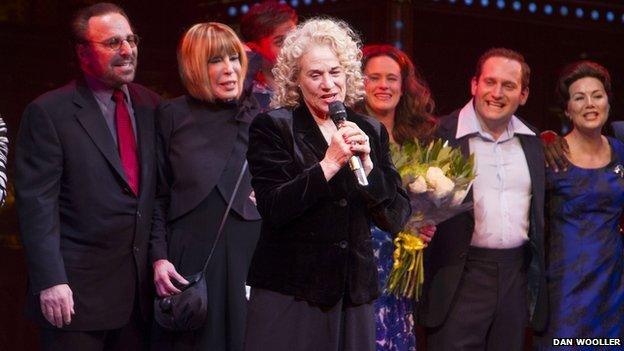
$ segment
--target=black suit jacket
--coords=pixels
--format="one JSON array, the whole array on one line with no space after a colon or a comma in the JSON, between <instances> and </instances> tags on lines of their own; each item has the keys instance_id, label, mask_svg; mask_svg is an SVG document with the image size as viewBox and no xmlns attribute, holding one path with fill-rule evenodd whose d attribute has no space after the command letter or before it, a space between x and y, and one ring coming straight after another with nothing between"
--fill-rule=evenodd
<instances>
[{"instance_id":1,"label":"black suit jacket","mask_svg":"<svg viewBox=\"0 0 624 351\"><path fill-rule=\"evenodd\" d=\"M446 318L462 275L474 228L474 211L469 211L454 217L438 225L436 234L425 251L425 279L422 298L418 311L419 322L427 327L436 327L441 325ZM531 179L532 195L530 207L530 216L529 241L526 252L527 258L529 309L534 330L541 330L545 327L547 314L547 293L544 272L545 261L544 246L544 210L545 176L543 147L538 137L518 134L525 155ZM469 153L469 135L456 140L457 126L459 111L441 119L437 136L448 141L451 146L460 148L466 157ZM471 190L465 201L472 201L472 192Z\"/></svg>"},{"instance_id":2,"label":"black suit jacket","mask_svg":"<svg viewBox=\"0 0 624 351\"><path fill-rule=\"evenodd\" d=\"M152 284L151 269L147 261L148 239L153 208L156 180L154 113L159 97L151 91L137 84L128 85L136 120L138 149L140 166L140 189L138 197L130 191L113 138L93 94L81 79L41 96L27 106L22 118L16 148L16 191L20 230L28 264L29 282L28 314L44 326L52 327L41 315L38 292L58 284L68 283L73 292L76 313L70 325L62 328L70 330L100 330L120 327L128 321L132 310L137 289L143 316L147 319L150 314Z\"/></svg>"},{"instance_id":3,"label":"black suit jacket","mask_svg":"<svg viewBox=\"0 0 624 351\"><path fill-rule=\"evenodd\" d=\"M177 219L195 208L217 187L225 200L229 201L245 159L245 152L248 141L248 129L251 122L258 112L258 106L253 98L244 97L236 104L219 103L207 104L187 95L163 102L158 108L157 113L159 181L150 248L152 261L168 258L167 223ZM246 170L233 203L231 210L246 220L259 220L260 216L255 205L249 198L251 191L251 174ZM244 146L245 150L238 150L237 147ZM236 166L227 168L228 163ZM242 138L237 145L237 138ZM189 237L181 240L193 239Z\"/></svg>"},{"instance_id":4,"label":"black suit jacket","mask_svg":"<svg viewBox=\"0 0 624 351\"><path fill-rule=\"evenodd\" d=\"M370 222L374 221L383 230L396 233L403 227L410 213L409 203L389 154L387 133L381 124L373 119L348 110L348 120L353 121L369 136L374 167L368 177L370 183L369 187L360 187L348 166L343 167L330 181L326 181L319 163L323 158L328 146L307 107L301 106L292 111L280 109L259 115L250 126L250 141L247 155L252 175L252 183L263 220L260 238L251 265L248 282L252 286L267 289L294 296L321 305L332 306L345 296L345 302L358 304L372 301L379 293L377 270L371 244Z\"/></svg>"}]
</instances>

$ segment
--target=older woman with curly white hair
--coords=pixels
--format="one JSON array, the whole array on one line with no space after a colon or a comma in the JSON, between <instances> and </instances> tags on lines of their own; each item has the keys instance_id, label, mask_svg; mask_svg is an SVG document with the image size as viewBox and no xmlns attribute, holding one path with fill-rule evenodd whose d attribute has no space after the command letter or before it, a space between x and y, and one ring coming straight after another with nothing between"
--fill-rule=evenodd
<instances>
[{"instance_id":1,"label":"older woman with curly white hair","mask_svg":"<svg viewBox=\"0 0 624 351\"><path fill-rule=\"evenodd\" d=\"M401 181L390 159L387 132L376 120L346 109L347 121L337 127L330 117L329 104L338 100L351 108L363 95L360 42L356 34L343 22L330 19L311 19L301 24L287 36L273 71L278 87L271 104L278 108L257 116L250 128L248 157L258 209L263 219L260 239L253 258L248 280L252 288L248 312L245 350L375 350L375 328L372 302L380 293L369 228L371 222L388 232L397 232L402 228L410 212L407 198L401 187ZM359 158L369 185L361 185L347 165L352 157Z\"/></svg>"}]
</instances>

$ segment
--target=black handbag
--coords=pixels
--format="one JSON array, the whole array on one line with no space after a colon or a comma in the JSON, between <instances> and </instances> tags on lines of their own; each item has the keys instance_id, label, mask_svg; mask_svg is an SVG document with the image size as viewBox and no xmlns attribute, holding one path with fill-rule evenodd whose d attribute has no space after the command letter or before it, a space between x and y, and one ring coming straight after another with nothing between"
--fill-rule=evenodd
<instances>
[{"instance_id":1,"label":"black handbag","mask_svg":"<svg viewBox=\"0 0 624 351\"><path fill-rule=\"evenodd\" d=\"M173 284L182 291L175 295L161 298L156 296L154 303L154 317L157 323L163 328L170 331L192 331L201 327L205 322L208 310L207 289L205 278L205 272L221 235L222 231L236 194L247 166L247 161L245 160L229 202L222 219L214 242L201 271L191 275L183 277L190 283L186 285Z\"/></svg>"}]
</instances>

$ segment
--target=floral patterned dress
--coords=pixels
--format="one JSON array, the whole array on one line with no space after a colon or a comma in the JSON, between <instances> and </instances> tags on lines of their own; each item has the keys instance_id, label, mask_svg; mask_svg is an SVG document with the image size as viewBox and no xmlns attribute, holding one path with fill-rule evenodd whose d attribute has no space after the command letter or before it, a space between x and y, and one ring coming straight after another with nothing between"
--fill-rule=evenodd
<instances>
[{"instance_id":1,"label":"floral patterned dress","mask_svg":"<svg viewBox=\"0 0 624 351\"><path fill-rule=\"evenodd\" d=\"M547 187L550 198L550 219L547 258L547 273L550 311L547 331L536 339L535 349L539 350L562 349L553 345L552 338L624 338L624 242L618 226L624 205L624 144L614 139L608 138L612 148L612 162L605 167L594 169L588 169L572 166L565 172L547 172ZM593 349L596 347L584 348L579 346L578 350Z\"/></svg>"},{"instance_id":2,"label":"floral patterned dress","mask_svg":"<svg viewBox=\"0 0 624 351\"><path fill-rule=\"evenodd\" d=\"M411 299L395 297L384 292L375 302L376 334L376 349L379 351L412 351L416 350L416 341L414 325L415 318L414 313L414 304ZM379 277L381 290L385 291L386 284L392 269L394 245L392 235L374 226L371 229L373 243L374 255L377 261L377 266Z\"/></svg>"}]
</instances>

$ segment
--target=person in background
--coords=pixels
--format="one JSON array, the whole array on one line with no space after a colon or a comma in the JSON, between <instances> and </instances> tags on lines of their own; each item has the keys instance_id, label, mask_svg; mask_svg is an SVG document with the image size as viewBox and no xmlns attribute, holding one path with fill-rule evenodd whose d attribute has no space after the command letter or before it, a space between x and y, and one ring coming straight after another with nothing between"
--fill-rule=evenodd
<instances>
[{"instance_id":1,"label":"person in background","mask_svg":"<svg viewBox=\"0 0 624 351\"><path fill-rule=\"evenodd\" d=\"M7 128L5 122L0 115L0 205L4 204L5 199L7 194L7 167L8 147Z\"/></svg>"},{"instance_id":2,"label":"person in background","mask_svg":"<svg viewBox=\"0 0 624 351\"><path fill-rule=\"evenodd\" d=\"M438 225L436 234L424 254L425 279L422 298L418 306L418 319L427 329L427 345L430 350L455 350L462 349L516 351L523 350L525 328L529 322L536 331L543 330L548 312L546 282L544 272L544 197L545 175L543 147L534 131L515 115L518 108L526 103L529 93L530 68L521 54L507 48L492 48L480 56L471 83L472 99L461 109L441 119L437 135L449 141L450 146L460 147L465 156L472 152L475 158L476 178L466 199L474 202L474 209L456 216Z\"/></svg>"},{"instance_id":3,"label":"person in background","mask_svg":"<svg viewBox=\"0 0 624 351\"><path fill-rule=\"evenodd\" d=\"M132 83L136 72L139 38L134 32L124 11L116 5L109 3L98 3L78 11L72 23L76 52L83 76L65 86L42 95L28 105L22 117L16 145L15 172L16 203L21 237L26 255L29 278L27 314L42 327L40 334L42 350L145 350L149 346L147 334L153 301L150 268L148 264L148 245L157 176L154 137L155 109L160 99L155 93L140 85Z\"/></svg>"},{"instance_id":4,"label":"person in background","mask_svg":"<svg viewBox=\"0 0 624 351\"><path fill-rule=\"evenodd\" d=\"M553 338L621 338L624 332L624 242L618 228L624 205L624 144L617 139L603 136L602 131L608 119L610 107L609 100L612 95L610 74L603 66L591 61L580 61L571 64L563 69L558 80L556 92L561 107L572 126L572 131L564 137L569 147L568 157L569 165L566 172L547 171L547 184L549 226L547 256L547 274L550 309L547 330L534 341L538 350L554 350Z\"/></svg>"},{"instance_id":5,"label":"person in background","mask_svg":"<svg viewBox=\"0 0 624 351\"><path fill-rule=\"evenodd\" d=\"M249 57L249 67L245 81L245 89L251 89L263 110L267 110L273 93L276 89L272 69L275 64L277 56L283 44L286 34L295 28L298 21L298 17L294 9L284 3L271 0L252 5L247 13L242 17L240 25L241 36L250 50L247 52Z\"/></svg>"},{"instance_id":6,"label":"person in background","mask_svg":"<svg viewBox=\"0 0 624 351\"><path fill-rule=\"evenodd\" d=\"M339 130L330 117L329 104L337 101L352 107L363 95L363 81L360 58L359 39L346 23L328 19L310 19L287 35L274 70L278 90L273 97L273 105L280 108L258 115L250 129L250 144L247 156L251 167L252 183L263 220L261 236L251 265L248 282L252 286L245 341L245 350L306 350L333 351L344 350L363 351L375 349L374 300L380 294L369 224L373 222L384 231L396 232L402 228L410 213L409 203L389 154L389 139L384 127L374 119L346 110L347 120ZM353 173L346 164L352 156L359 157L369 183L368 187L359 185Z\"/></svg>"},{"instance_id":7,"label":"person in background","mask_svg":"<svg viewBox=\"0 0 624 351\"><path fill-rule=\"evenodd\" d=\"M398 146L407 141L418 141L425 144L432 140L436 125L436 120L432 114L435 106L431 93L426 83L420 76L410 58L402 51L390 45L368 45L363 48L362 62L366 95L364 101L358 105L358 110L375 118L384 125L389 134L390 142ZM407 298L398 298L394 295L383 293L375 302L376 342L377 350L400 351L414 350L416 346L414 300ZM381 290L385 289L393 265L394 239L393 234L372 226L371 231ZM435 232L435 227L424 227L421 233L425 241L430 241L431 235Z\"/></svg>"},{"instance_id":8,"label":"person in background","mask_svg":"<svg viewBox=\"0 0 624 351\"><path fill-rule=\"evenodd\" d=\"M181 276L200 272L213 245L223 217L242 169L247 151L249 125L259 110L253 97L242 95L247 61L242 44L232 29L223 24L211 22L197 24L188 29L181 39L178 50L179 74L188 94L162 103L157 110L158 163L160 177L150 246L157 294L162 297L180 293L174 283L186 284L186 280ZM208 316L204 326L197 331L187 333L159 331L154 338L156 350L242 350L247 304L245 282L250 262L260 232L260 218L251 195L250 173L246 170L231 206L225 225L205 274L208 297Z\"/></svg>"}]
</instances>

